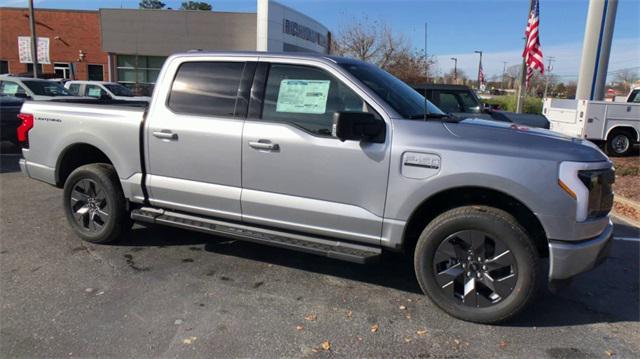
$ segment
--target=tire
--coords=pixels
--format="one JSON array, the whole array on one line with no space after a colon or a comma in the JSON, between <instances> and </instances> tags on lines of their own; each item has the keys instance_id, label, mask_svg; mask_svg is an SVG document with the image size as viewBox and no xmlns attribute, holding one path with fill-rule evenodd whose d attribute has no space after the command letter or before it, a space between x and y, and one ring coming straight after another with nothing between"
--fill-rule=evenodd
<instances>
[{"instance_id":1,"label":"tire","mask_svg":"<svg viewBox=\"0 0 640 359\"><path fill-rule=\"evenodd\" d=\"M63 204L66 216L69 223L76 235L88 242L104 244L114 242L132 228L132 221L126 208L126 202L116 173L113 167L107 164L90 164L79 167L70 174L64 185Z\"/></svg>"},{"instance_id":2,"label":"tire","mask_svg":"<svg viewBox=\"0 0 640 359\"><path fill-rule=\"evenodd\" d=\"M448 314L463 320L480 323L496 323L511 319L524 309L535 296L538 288L538 258L536 248L526 232L513 216L502 210L484 206L466 206L450 210L438 216L425 228L418 240L414 255L414 265L417 278L421 288L431 301ZM474 255L469 256L469 249L475 247Z\"/></svg>"},{"instance_id":3,"label":"tire","mask_svg":"<svg viewBox=\"0 0 640 359\"><path fill-rule=\"evenodd\" d=\"M629 131L621 130L614 130L609 136L606 142L606 151L608 155L613 156L626 156L630 154L633 148L634 142L634 138L633 134Z\"/></svg>"}]
</instances>

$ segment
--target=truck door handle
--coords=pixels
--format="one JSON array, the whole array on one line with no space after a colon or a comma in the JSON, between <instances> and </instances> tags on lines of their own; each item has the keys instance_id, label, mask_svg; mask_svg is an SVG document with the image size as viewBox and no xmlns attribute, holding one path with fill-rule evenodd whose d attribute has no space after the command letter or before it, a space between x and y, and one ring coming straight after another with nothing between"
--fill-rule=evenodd
<instances>
[{"instance_id":1,"label":"truck door handle","mask_svg":"<svg viewBox=\"0 0 640 359\"><path fill-rule=\"evenodd\" d=\"M162 139L172 140L176 140L178 139L178 135L175 133L170 132L172 131L166 130L162 130L160 131L154 131L153 134L156 137Z\"/></svg>"},{"instance_id":2,"label":"truck door handle","mask_svg":"<svg viewBox=\"0 0 640 359\"><path fill-rule=\"evenodd\" d=\"M279 145L277 144L271 143L271 141L265 140L260 140L258 141L251 141L249 142L249 146L255 149L262 150L275 151L279 151Z\"/></svg>"}]
</instances>

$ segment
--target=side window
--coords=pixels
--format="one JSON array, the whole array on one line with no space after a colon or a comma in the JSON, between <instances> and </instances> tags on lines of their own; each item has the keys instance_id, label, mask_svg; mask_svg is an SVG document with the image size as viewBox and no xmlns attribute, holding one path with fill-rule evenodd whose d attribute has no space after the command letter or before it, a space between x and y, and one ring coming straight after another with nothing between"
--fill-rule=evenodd
<instances>
[{"instance_id":1,"label":"side window","mask_svg":"<svg viewBox=\"0 0 640 359\"><path fill-rule=\"evenodd\" d=\"M26 94L25 90L17 83L9 81L3 81L1 82L0 83L0 94L5 95L11 96L15 96L17 94Z\"/></svg>"},{"instance_id":2,"label":"side window","mask_svg":"<svg viewBox=\"0 0 640 359\"><path fill-rule=\"evenodd\" d=\"M636 103L640 103L640 90L634 90L629 97L629 101L627 102Z\"/></svg>"},{"instance_id":3,"label":"side window","mask_svg":"<svg viewBox=\"0 0 640 359\"><path fill-rule=\"evenodd\" d=\"M69 92L76 96L79 95L80 88L80 84L71 84L69 87Z\"/></svg>"},{"instance_id":4,"label":"side window","mask_svg":"<svg viewBox=\"0 0 640 359\"><path fill-rule=\"evenodd\" d=\"M96 85L86 85L85 90L85 96L93 97L95 98L99 98L104 95L106 95L106 92Z\"/></svg>"},{"instance_id":5,"label":"side window","mask_svg":"<svg viewBox=\"0 0 640 359\"><path fill-rule=\"evenodd\" d=\"M270 67L266 88L262 119L267 121L288 122L296 125L310 132L321 135L330 135L333 119L333 113L338 112L367 112L368 107L360 97L340 81L325 71L317 68L305 66L274 64Z\"/></svg>"},{"instance_id":6,"label":"side window","mask_svg":"<svg viewBox=\"0 0 640 359\"><path fill-rule=\"evenodd\" d=\"M439 102L438 107L443 111L447 113L452 112L463 112L463 111L455 95L456 94L445 92L439 92Z\"/></svg>"},{"instance_id":7,"label":"side window","mask_svg":"<svg viewBox=\"0 0 640 359\"><path fill-rule=\"evenodd\" d=\"M234 115L238 89L244 66L244 62L188 62L182 64L178 70L171 89L167 106L177 113L194 114L198 115L232 117Z\"/></svg>"}]
</instances>

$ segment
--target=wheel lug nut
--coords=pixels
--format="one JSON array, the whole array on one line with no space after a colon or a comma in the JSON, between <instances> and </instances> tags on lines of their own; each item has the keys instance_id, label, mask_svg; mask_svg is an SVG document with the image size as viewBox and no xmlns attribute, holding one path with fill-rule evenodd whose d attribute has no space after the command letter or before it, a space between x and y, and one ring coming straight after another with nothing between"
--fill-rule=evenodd
<instances>
[{"instance_id":1,"label":"wheel lug nut","mask_svg":"<svg viewBox=\"0 0 640 359\"><path fill-rule=\"evenodd\" d=\"M485 265L483 265L482 268L483 270L487 270L487 266Z\"/></svg>"},{"instance_id":2,"label":"wheel lug nut","mask_svg":"<svg viewBox=\"0 0 640 359\"><path fill-rule=\"evenodd\" d=\"M471 272L467 272L467 276L470 277L472 273Z\"/></svg>"},{"instance_id":3,"label":"wheel lug nut","mask_svg":"<svg viewBox=\"0 0 640 359\"><path fill-rule=\"evenodd\" d=\"M481 257L478 257L477 261L478 259L478 261L482 261Z\"/></svg>"},{"instance_id":4,"label":"wheel lug nut","mask_svg":"<svg viewBox=\"0 0 640 359\"><path fill-rule=\"evenodd\" d=\"M470 262L472 259L472 257L470 256L467 258Z\"/></svg>"},{"instance_id":5,"label":"wheel lug nut","mask_svg":"<svg viewBox=\"0 0 640 359\"><path fill-rule=\"evenodd\" d=\"M481 278L482 276L483 275L479 272L477 273L476 274L477 278Z\"/></svg>"}]
</instances>

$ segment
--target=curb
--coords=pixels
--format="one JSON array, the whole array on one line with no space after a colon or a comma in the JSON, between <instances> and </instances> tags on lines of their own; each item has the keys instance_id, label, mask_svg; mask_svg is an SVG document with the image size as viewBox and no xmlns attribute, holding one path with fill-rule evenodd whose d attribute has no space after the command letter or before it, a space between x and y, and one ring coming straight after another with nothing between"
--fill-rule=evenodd
<instances>
[{"instance_id":1,"label":"curb","mask_svg":"<svg viewBox=\"0 0 640 359\"><path fill-rule=\"evenodd\" d=\"M619 196L615 196L613 201L621 206L630 208L636 213L640 215L640 203L630 199L623 197ZM640 228L640 220L635 218L624 215L618 212L614 208L611 213L612 217L616 218L636 227Z\"/></svg>"}]
</instances>

